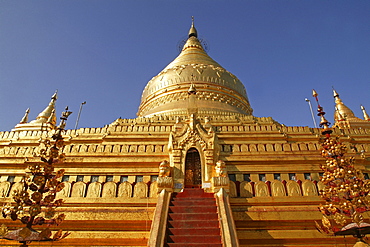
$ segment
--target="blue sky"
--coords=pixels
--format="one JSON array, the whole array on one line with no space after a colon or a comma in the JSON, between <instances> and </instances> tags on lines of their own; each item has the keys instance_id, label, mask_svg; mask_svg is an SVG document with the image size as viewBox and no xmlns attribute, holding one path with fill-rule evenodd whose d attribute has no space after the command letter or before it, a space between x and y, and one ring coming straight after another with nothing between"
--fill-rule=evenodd
<instances>
[{"instance_id":1,"label":"blue sky","mask_svg":"<svg viewBox=\"0 0 370 247\"><path fill-rule=\"evenodd\" d=\"M206 39L210 45L209 55L226 69L236 75L245 85L255 117L271 117L283 124L293 126L314 126L305 97L313 101L311 90L316 89L319 94L320 102L326 110L328 119L332 121L334 104L332 96L332 85L337 90L345 104L353 110L358 117L362 118L360 104L364 105L370 113L370 1L281 1L247 0L233 1L207 0L199 1L89 0L1 1L0 3L0 130L10 130L19 122L27 108L31 107L30 120L34 119L47 105L53 92L58 88L57 112L58 116L67 104L74 113L70 117L67 128L74 128L80 103L87 101L81 115L79 127L101 127L119 118L135 118L142 91L149 80L156 75L178 55L177 43L186 37L191 23L191 16L195 15L195 24L200 37Z\"/></svg>"}]
</instances>

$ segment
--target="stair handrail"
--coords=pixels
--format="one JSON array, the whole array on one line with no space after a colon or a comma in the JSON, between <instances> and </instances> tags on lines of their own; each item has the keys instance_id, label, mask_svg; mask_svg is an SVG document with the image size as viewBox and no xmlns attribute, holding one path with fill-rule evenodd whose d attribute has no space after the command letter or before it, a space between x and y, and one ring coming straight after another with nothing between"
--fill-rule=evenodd
<instances>
[{"instance_id":1,"label":"stair handrail","mask_svg":"<svg viewBox=\"0 0 370 247\"><path fill-rule=\"evenodd\" d=\"M158 196L158 198L156 208L154 213L151 227L150 231L150 235L147 246L150 247L163 247L165 242L166 231L167 225L167 220L169 208L169 205L172 193L164 189L163 189Z\"/></svg>"},{"instance_id":2,"label":"stair handrail","mask_svg":"<svg viewBox=\"0 0 370 247\"><path fill-rule=\"evenodd\" d=\"M229 197L225 189L224 188L220 188L220 189L215 195L217 203L221 229L221 233L224 247L239 247L239 243L236 231L236 228L232 213L231 207L230 206Z\"/></svg>"}]
</instances>

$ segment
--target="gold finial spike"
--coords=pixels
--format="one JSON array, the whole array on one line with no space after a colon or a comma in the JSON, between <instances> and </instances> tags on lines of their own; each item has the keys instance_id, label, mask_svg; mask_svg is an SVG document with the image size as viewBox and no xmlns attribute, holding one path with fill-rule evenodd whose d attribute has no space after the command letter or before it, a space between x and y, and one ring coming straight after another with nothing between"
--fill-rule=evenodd
<instances>
[{"instance_id":1,"label":"gold finial spike","mask_svg":"<svg viewBox=\"0 0 370 247\"><path fill-rule=\"evenodd\" d=\"M51 100L48 106L37 116L36 120L31 121L34 122L39 122L43 123L48 122L48 119L53 115L52 113L55 108L55 103L58 97L57 96L58 91L56 91L51 98Z\"/></svg>"},{"instance_id":2,"label":"gold finial spike","mask_svg":"<svg viewBox=\"0 0 370 247\"><path fill-rule=\"evenodd\" d=\"M334 98L339 97L339 95L333 87L333 94Z\"/></svg>"},{"instance_id":3,"label":"gold finial spike","mask_svg":"<svg viewBox=\"0 0 370 247\"><path fill-rule=\"evenodd\" d=\"M364 119L365 120L370 121L370 118L366 111L365 107L362 105L361 104L361 109L363 113Z\"/></svg>"},{"instance_id":4,"label":"gold finial spike","mask_svg":"<svg viewBox=\"0 0 370 247\"><path fill-rule=\"evenodd\" d=\"M25 114L21 120L20 122L21 124L26 123L28 122L28 118L30 110L30 108L28 108L25 113Z\"/></svg>"},{"instance_id":5,"label":"gold finial spike","mask_svg":"<svg viewBox=\"0 0 370 247\"><path fill-rule=\"evenodd\" d=\"M313 97L315 97L315 98L319 95L317 93L313 88L312 93Z\"/></svg>"},{"instance_id":6,"label":"gold finial spike","mask_svg":"<svg viewBox=\"0 0 370 247\"><path fill-rule=\"evenodd\" d=\"M57 99L58 90L56 90L51 99L53 99L55 102Z\"/></svg>"},{"instance_id":7,"label":"gold finial spike","mask_svg":"<svg viewBox=\"0 0 370 247\"><path fill-rule=\"evenodd\" d=\"M196 37L197 37L197 31L194 25L194 16L192 16L192 24L190 29L188 35L189 38L193 36Z\"/></svg>"},{"instance_id":8,"label":"gold finial spike","mask_svg":"<svg viewBox=\"0 0 370 247\"><path fill-rule=\"evenodd\" d=\"M321 107L319 103L317 91L313 90L313 97L315 97L318 107L318 114L317 114L320 118L321 120L319 126L323 128L323 130L321 132L322 134L328 136L326 137L330 137L330 135L332 132L331 128L328 126L330 126L330 122L327 121L325 117L324 118L325 112L323 111L323 107Z\"/></svg>"}]
</instances>

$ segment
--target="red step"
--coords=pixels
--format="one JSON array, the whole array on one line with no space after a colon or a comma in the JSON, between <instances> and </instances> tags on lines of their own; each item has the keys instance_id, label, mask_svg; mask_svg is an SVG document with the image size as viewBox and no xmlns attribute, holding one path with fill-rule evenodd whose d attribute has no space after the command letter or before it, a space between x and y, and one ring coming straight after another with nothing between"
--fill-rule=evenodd
<instances>
[{"instance_id":1,"label":"red step","mask_svg":"<svg viewBox=\"0 0 370 247\"><path fill-rule=\"evenodd\" d=\"M167 246L172 247L222 247L222 244L218 244L212 243L213 244L196 243L167 243Z\"/></svg>"},{"instance_id":2,"label":"red step","mask_svg":"<svg viewBox=\"0 0 370 247\"><path fill-rule=\"evenodd\" d=\"M171 202L171 206L193 206L197 205L202 206L202 205L213 206L215 205L215 199L213 198L173 198L173 199Z\"/></svg>"},{"instance_id":3,"label":"red step","mask_svg":"<svg viewBox=\"0 0 370 247\"><path fill-rule=\"evenodd\" d=\"M216 213L201 213L203 214L195 213L170 213L169 216L169 220L175 221L176 220L213 220L218 218L218 214Z\"/></svg>"},{"instance_id":4,"label":"red step","mask_svg":"<svg viewBox=\"0 0 370 247\"><path fill-rule=\"evenodd\" d=\"M200 235L196 236L186 235L182 235L178 236L174 235L169 235L168 238L168 242L181 243L203 243L210 244L214 243L217 244L221 243L221 236L208 236Z\"/></svg>"},{"instance_id":5,"label":"red step","mask_svg":"<svg viewBox=\"0 0 370 247\"><path fill-rule=\"evenodd\" d=\"M174 197L176 198L187 197L195 198L199 197L206 198L214 198L214 194L210 193L206 193L202 190L204 189L192 188L186 188L188 189L184 189L184 191L179 193L174 193Z\"/></svg>"},{"instance_id":6,"label":"red step","mask_svg":"<svg viewBox=\"0 0 370 247\"><path fill-rule=\"evenodd\" d=\"M175 193L170 203L167 226L167 231L168 233L166 246L173 247L221 247L222 245L216 202L213 193L205 193L203 189L195 188L186 188L182 193Z\"/></svg>"},{"instance_id":7,"label":"red step","mask_svg":"<svg viewBox=\"0 0 370 247\"><path fill-rule=\"evenodd\" d=\"M217 220L209 220L205 221L201 220L181 220L171 221L172 220L168 221L169 227L176 228L215 228L219 228L219 221Z\"/></svg>"},{"instance_id":8,"label":"red step","mask_svg":"<svg viewBox=\"0 0 370 247\"><path fill-rule=\"evenodd\" d=\"M174 235L219 235L220 233L220 232L219 228L168 228L168 230L169 234Z\"/></svg>"},{"instance_id":9,"label":"red step","mask_svg":"<svg viewBox=\"0 0 370 247\"><path fill-rule=\"evenodd\" d=\"M194 207L188 206L170 206L169 208L169 212L172 213L217 213L217 207L215 206L192 206Z\"/></svg>"}]
</instances>

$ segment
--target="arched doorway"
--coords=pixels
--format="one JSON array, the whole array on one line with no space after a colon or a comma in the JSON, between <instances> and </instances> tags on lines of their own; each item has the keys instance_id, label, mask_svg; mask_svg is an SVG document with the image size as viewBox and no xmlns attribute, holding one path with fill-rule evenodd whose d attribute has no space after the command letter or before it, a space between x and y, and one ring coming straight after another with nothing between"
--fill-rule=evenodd
<instances>
[{"instance_id":1,"label":"arched doorway","mask_svg":"<svg viewBox=\"0 0 370 247\"><path fill-rule=\"evenodd\" d=\"M187 152L185 162L185 187L188 188L197 188L201 187L202 182L201 171L201 165L200 156L198 150L194 148L190 148Z\"/></svg>"}]
</instances>

